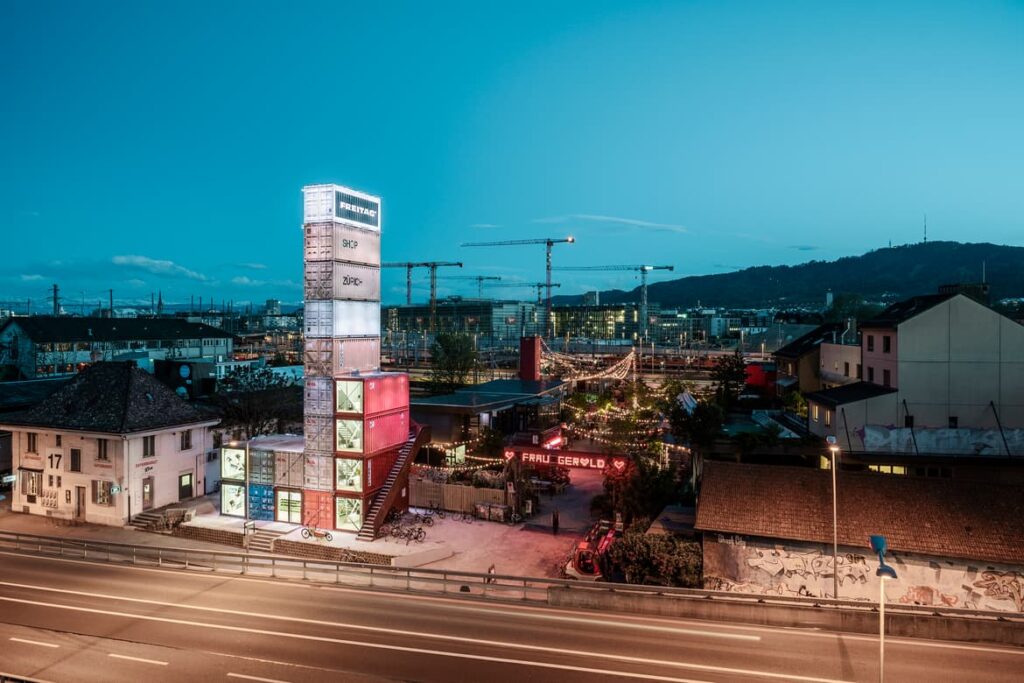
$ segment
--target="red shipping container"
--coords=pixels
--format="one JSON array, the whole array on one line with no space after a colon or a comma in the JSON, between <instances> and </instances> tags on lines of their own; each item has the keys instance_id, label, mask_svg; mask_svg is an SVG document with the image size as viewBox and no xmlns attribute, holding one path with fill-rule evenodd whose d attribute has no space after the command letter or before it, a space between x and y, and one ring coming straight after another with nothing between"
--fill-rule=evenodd
<instances>
[{"instance_id":1,"label":"red shipping container","mask_svg":"<svg viewBox=\"0 0 1024 683\"><path fill-rule=\"evenodd\" d=\"M368 455L401 445L409 438L409 409L405 408L394 412L364 417L340 417L335 419L335 449L338 455L348 457L355 455Z\"/></svg>"},{"instance_id":2,"label":"red shipping container","mask_svg":"<svg viewBox=\"0 0 1024 683\"><path fill-rule=\"evenodd\" d=\"M526 381L539 381L541 377L541 341L540 337L533 336L529 337L522 337L520 341L520 360L519 379Z\"/></svg>"},{"instance_id":3,"label":"red shipping container","mask_svg":"<svg viewBox=\"0 0 1024 683\"><path fill-rule=\"evenodd\" d=\"M373 415L409 408L409 386L408 375L404 373L372 373L363 375L338 378L335 383L336 411L340 414Z\"/></svg>"},{"instance_id":4,"label":"red shipping container","mask_svg":"<svg viewBox=\"0 0 1024 683\"><path fill-rule=\"evenodd\" d=\"M304 525L327 529L334 529L334 492L326 491L302 490L302 519Z\"/></svg>"},{"instance_id":5,"label":"red shipping container","mask_svg":"<svg viewBox=\"0 0 1024 683\"><path fill-rule=\"evenodd\" d=\"M400 447L381 452L366 458L363 469L364 481L364 492L371 493L383 487L391 471L398 459Z\"/></svg>"},{"instance_id":6,"label":"red shipping container","mask_svg":"<svg viewBox=\"0 0 1024 683\"><path fill-rule=\"evenodd\" d=\"M312 338L305 340L304 364L307 377L337 377L354 373L369 373L378 372L380 365L380 341L378 337L368 338L320 339Z\"/></svg>"}]
</instances>

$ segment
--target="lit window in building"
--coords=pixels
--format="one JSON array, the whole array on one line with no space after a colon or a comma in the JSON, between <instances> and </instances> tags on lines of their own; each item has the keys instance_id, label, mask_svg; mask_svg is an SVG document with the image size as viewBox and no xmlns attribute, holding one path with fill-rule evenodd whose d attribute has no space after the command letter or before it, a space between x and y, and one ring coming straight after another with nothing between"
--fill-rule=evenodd
<instances>
[{"instance_id":1,"label":"lit window in building","mask_svg":"<svg viewBox=\"0 0 1024 683\"><path fill-rule=\"evenodd\" d=\"M815 422L819 422L819 406L816 404L812 404L811 407L812 420Z\"/></svg>"},{"instance_id":2,"label":"lit window in building","mask_svg":"<svg viewBox=\"0 0 1024 683\"><path fill-rule=\"evenodd\" d=\"M335 498L336 528L340 530L360 531L362 524L362 500L337 497Z\"/></svg>"},{"instance_id":3,"label":"lit window in building","mask_svg":"<svg viewBox=\"0 0 1024 683\"><path fill-rule=\"evenodd\" d=\"M363 490L362 481L362 476L363 464L362 460L337 458L335 461L336 475L336 489L341 491L360 492Z\"/></svg>"}]
</instances>

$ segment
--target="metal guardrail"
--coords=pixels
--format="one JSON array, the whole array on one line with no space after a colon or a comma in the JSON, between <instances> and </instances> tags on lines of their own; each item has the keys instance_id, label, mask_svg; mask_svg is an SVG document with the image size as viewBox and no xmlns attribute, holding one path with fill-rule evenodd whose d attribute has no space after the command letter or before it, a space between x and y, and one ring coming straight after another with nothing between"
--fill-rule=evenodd
<instances>
[{"instance_id":1,"label":"metal guardrail","mask_svg":"<svg viewBox=\"0 0 1024 683\"><path fill-rule=\"evenodd\" d=\"M162 546L136 545L0 531L0 549L33 555L120 564L281 579L301 580L370 589L483 597L489 599L549 604L549 591L554 589L640 595L689 600L711 600L722 603L778 605L835 610L878 611L873 601L777 596L682 588L594 582L434 569L402 568L370 564L319 560L277 555ZM887 604L887 612L933 616L1009 621L1024 624L1024 614L945 607Z\"/></svg>"}]
</instances>

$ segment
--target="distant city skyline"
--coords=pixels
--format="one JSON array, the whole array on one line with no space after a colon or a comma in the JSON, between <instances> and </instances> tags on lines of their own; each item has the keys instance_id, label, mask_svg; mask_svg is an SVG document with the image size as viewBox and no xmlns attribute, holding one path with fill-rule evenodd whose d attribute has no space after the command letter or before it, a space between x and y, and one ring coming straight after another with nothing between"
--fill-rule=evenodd
<instances>
[{"instance_id":1,"label":"distant city skyline","mask_svg":"<svg viewBox=\"0 0 1024 683\"><path fill-rule=\"evenodd\" d=\"M0 83L6 96L0 124L9 133L0 153L0 218L6 258L0 273L0 301L32 299L45 309L52 283L59 283L69 311L97 301L144 305L159 290L167 302L187 302L191 296L259 305L267 298L301 302L301 186L334 181L383 196L384 261L459 260L466 264L460 275L488 274L530 283L544 279L542 247L460 249L460 242L574 235L578 243L555 249L555 265L670 264L676 268L651 280L834 258L921 240L925 213L929 239L1024 245L1024 134L1024 5L1013 3L859 3L845 7L813 3L520 3L503 12L491 5L416 4L283 7L187 3L170 7L115 2L98 5L15 3L0 9ZM558 272L561 295L638 285L631 273ZM385 304L405 299L405 272L383 272ZM472 280L440 280L439 294L476 295ZM536 290L502 289L495 296L530 298Z\"/></svg>"}]
</instances>

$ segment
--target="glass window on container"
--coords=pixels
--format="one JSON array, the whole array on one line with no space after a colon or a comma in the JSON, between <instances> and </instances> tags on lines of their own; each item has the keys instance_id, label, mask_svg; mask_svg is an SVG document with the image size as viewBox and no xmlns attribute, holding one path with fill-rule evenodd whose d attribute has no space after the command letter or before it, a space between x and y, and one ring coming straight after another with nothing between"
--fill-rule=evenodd
<instances>
[{"instance_id":1,"label":"glass window on container","mask_svg":"<svg viewBox=\"0 0 1024 683\"><path fill-rule=\"evenodd\" d=\"M340 419L336 421L336 450L344 452L362 452L363 444L363 424L361 420L344 420Z\"/></svg>"},{"instance_id":2,"label":"glass window on container","mask_svg":"<svg viewBox=\"0 0 1024 683\"><path fill-rule=\"evenodd\" d=\"M244 449L238 449L222 448L221 469L221 479L245 480L246 476L246 455Z\"/></svg>"},{"instance_id":3,"label":"glass window on container","mask_svg":"<svg viewBox=\"0 0 1024 683\"><path fill-rule=\"evenodd\" d=\"M240 484L222 483L221 488L221 510L222 514L236 516L245 516L245 486Z\"/></svg>"},{"instance_id":4,"label":"glass window on container","mask_svg":"<svg viewBox=\"0 0 1024 683\"><path fill-rule=\"evenodd\" d=\"M336 408L337 412L362 413L363 411L364 400L363 393L363 382L344 381L338 380L336 383Z\"/></svg>"},{"instance_id":5,"label":"glass window on container","mask_svg":"<svg viewBox=\"0 0 1024 683\"><path fill-rule=\"evenodd\" d=\"M337 497L335 499L336 529L343 530L359 531L362 526L362 501L359 499L352 499Z\"/></svg>"},{"instance_id":6,"label":"glass window on container","mask_svg":"<svg viewBox=\"0 0 1024 683\"><path fill-rule=\"evenodd\" d=\"M363 464L361 460L339 458L335 460L336 478L336 490L352 492L360 492L363 490L362 481L362 470Z\"/></svg>"}]
</instances>

